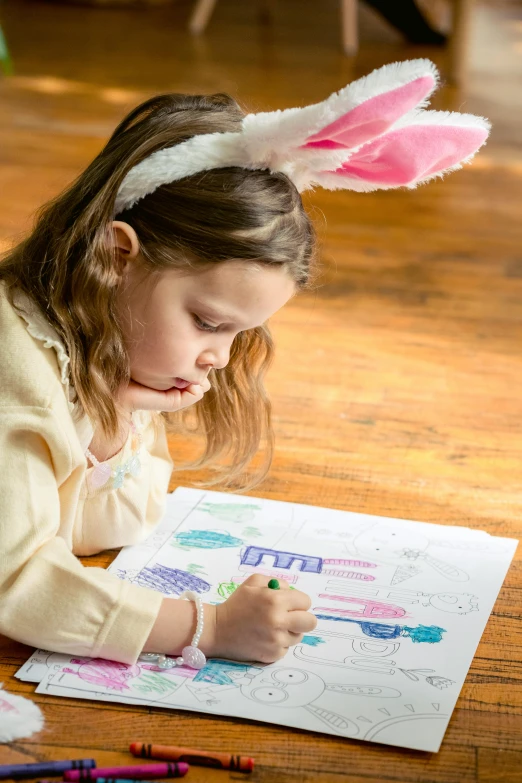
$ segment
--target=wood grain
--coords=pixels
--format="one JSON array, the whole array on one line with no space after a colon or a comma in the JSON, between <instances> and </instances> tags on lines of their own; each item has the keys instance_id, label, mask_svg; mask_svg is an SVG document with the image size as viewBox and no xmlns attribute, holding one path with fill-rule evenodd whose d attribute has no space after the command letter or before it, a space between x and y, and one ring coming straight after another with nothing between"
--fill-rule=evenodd
<instances>
[{"instance_id":1,"label":"wood grain","mask_svg":"<svg viewBox=\"0 0 522 783\"><path fill-rule=\"evenodd\" d=\"M468 83L464 93L446 86L435 96L433 108L474 112L490 117L494 127L492 138L473 166L412 192L361 194L317 192L305 198L322 238L321 272L316 289L292 301L272 322L279 352L268 382L273 402L278 449L271 474L254 495L397 517L471 526L499 535L521 537L522 378L522 265L521 242L522 187L521 82L522 12L519 4L479 2L473 22ZM0 19L14 59L15 76L0 83L0 250L29 227L33 210L67 184L96 153L121 117L138 102L160 91L230 91L255 111L314 102L384 62L429 55L445 72L447 52L403 45L399 36L360 3L361 48L357 58L345 58L339 50L338 5L310 0L282 0L260 21L257 4L220 0L206 35L194 40L184 32L192 4L181 0L167 8L121 11L12 0L1 5ZM0 638L0 679L9 690L34 699L44 709L46 724L41 734L0 748L0 763L94 755L99 765L126 762L129 741L151 739L254 755L257 763L251 783L497 783L522 780L522 556L518 552L482 638L439 754L421 753L240 720L33 695L34 686L14 679L14 672L30 654L29 648ZM193 783L241 780L242 774L192 768ZM189 458L195 444L172 437L170 444L176 463ZM203 474L175 472L171 487L189 485ZM115 551L83 560L86 565L108 565Z\"/></svg>"}]
</instances>

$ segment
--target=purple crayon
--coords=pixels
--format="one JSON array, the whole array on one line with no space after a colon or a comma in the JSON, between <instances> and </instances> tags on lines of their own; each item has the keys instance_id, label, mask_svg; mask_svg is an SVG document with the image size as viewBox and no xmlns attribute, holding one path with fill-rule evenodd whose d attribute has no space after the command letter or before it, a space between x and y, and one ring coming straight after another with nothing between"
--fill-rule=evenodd
<instances>
[{"instance_id":1,"label":"purple crayon","mask_svg":"<svg viewBox=\"0 0 522 783\"><path fill-rule=\"evenodd\" d=\"M27 778L34 778L42 776L60 776L67 771L74 770L78 772L97 767L95 759L78 759L74 760L53 761L23 764L0 765L0 779L12 779L17 780Z\"/></svg>"},{"instance_id":2,"label":"purple crayon","mask_svg":"<svg viewBox=\"0 0 522 783\"><path fill-rule=\"evenodd\" d=\"M65 781L86 781L102 779L121 780L126 778L134 781L139 780L153 780L157 779L181 777L185 775L189 769L189 764L182 762L170 762L166 763L162 763L142 765L124 766L106 768L69 770L63 773Z\"/></svg>"}]
</instances>

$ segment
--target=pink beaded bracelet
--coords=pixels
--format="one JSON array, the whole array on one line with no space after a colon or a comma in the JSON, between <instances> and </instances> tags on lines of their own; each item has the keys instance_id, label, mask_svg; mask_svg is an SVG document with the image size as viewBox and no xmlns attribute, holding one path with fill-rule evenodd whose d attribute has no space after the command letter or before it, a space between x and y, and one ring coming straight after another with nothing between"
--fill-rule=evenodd
<instances>
[{"instance_id":1,"label":"pink beaded bracelet","mask_svg":"<svg viewBox=\"0 0 522 783\"><path fill-rule=\"evenodd\" d=\"M200 596L196 593L192 591L185 591L179 597L195 602L197 615L196 629L190 645L183 648L181 656L174 658L163 654L155 653L143 653L140 657L140 661L155 662L160 669L169 669L179 666L187 666L194 669L202 669L205 665L207 661L206 657L198 647L203 630L204 617L203 604Z\"/></svg>"}]
</instances>

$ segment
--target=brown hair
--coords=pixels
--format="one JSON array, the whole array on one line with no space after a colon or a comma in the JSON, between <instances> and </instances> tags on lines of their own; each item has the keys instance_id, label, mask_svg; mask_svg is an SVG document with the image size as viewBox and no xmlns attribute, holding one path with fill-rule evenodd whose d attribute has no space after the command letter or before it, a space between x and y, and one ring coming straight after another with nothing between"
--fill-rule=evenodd
<instances>
[{"instance_id":1,"label":"brown hair","mask_svg":"<svg viewBox=\"0 0 522 783\"><path fill-rule=\"evenodd\" d=\"M71 380L80 409L101 427L106 437L114 437L118 428L118 411L113 400L115 391L130 379L129 360L115 306L116 282L116 254L108 239L113 218L129 223L136 230L146 270L153 272L190 265L194 267L236 259L281 265L301 289L307 284L315 242L314 231L295 187L284 174L232 167L211 170L162 186L119 215L114 215L114 203L119 186L130 169L157 150L180 143L197 134L239 130L244 113L233 99L226 95L198 96L170 94L155 97L138 106L121 122L102 151L70 187L40 210L32 233L6 256L0 266L0 279L5 281L9 290L20 288L37 303L64 340L69 352ZM210 373L212 388L198 404L178 414L163 415L172 425L184 425L206 437L202 456L187 467L211 466L217 477L206 483L249 488L265 476L271 461L273 446L269 404L262 382L273 355L273 343L266 325L237 335L227 368ZM245 471L264 439L265 462L253 477Z\"/></svg>"}]
</instances>

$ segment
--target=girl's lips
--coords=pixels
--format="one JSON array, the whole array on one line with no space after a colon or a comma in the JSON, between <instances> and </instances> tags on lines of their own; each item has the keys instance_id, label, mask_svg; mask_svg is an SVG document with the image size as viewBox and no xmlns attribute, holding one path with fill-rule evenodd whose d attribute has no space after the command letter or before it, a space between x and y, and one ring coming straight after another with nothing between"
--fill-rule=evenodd
<instances>
[{"instance_id":1,"label":"girl's lips","mask_svg":"<svg viewBox=\"0 0 522 783\"><path fill-rule=\"evenodd\" d=\"M174 384L175 388L182 389L184 389L191 385L191 382L180 378L175 378L174 380Z\"/></svg>"}]
</instances>

